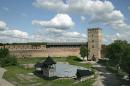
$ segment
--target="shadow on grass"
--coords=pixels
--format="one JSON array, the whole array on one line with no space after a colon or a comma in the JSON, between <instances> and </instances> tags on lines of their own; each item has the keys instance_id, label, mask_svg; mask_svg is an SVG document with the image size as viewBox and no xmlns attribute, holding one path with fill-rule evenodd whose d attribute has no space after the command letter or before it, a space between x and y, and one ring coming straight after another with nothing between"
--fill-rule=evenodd
<instances>
[{"instance_id":1,"label":"shadow on grass","mask_svg":"<svg viewBox=\"0 0 130 86\"><path fill-rule=\"evenodd\" d=\"M80 62L84 60L80 60L82 59L76 57L77 58L73 58L73 62L74 61Z\"/></svg>"},{"instance_id":2,"label":"shadow on grass","mask_svg":"<svg viewBox=\"0 0 130 86\"><path fill-rule=\"evenodd\" d=\"M59 78L56 76L52 77L48 77L44 76L42 71L34 71L34 73L33 71L34 75L38 76L38 77L43 79L46 80L54 80Z\"/></svg>"}]
</instances>

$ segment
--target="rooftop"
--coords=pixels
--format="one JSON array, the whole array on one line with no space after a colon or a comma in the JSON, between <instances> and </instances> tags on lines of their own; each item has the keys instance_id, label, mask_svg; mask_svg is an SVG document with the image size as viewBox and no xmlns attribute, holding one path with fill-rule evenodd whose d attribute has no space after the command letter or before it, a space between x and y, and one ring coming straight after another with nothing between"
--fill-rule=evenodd
<instances>
[{"instance_id":1,"label":"rooftop","mask_svg":"<svg viewBox=\"0 0 130 86\"><path fill-rule=\"evenodd\" d=\"M56 64L56 63L49 55L48 58L41 64L46 65L51 65Z\"/></svg>"}]
</instances>

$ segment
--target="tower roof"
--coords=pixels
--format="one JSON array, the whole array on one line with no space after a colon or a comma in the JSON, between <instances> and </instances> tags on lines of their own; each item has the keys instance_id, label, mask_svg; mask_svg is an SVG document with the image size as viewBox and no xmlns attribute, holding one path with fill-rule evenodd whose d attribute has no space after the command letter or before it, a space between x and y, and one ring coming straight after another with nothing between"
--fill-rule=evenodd
<instances>
[{"instance_id":1,"label":"tower roof","mask_svg":"<svg viewBox=\"0 0 130 86\"><path fill-rule=\"evenodd\" d=\"M35 64L35 67L39 68L46 67L49 65L52 65L57 63L50 57L49 57L43 62L39 62Z\"/></svg>"},{"instance_id":2,"label":"tower roof","mask_svg":"<svg viewBox=\"0 0 130 86\"><path fill-rule=\"evenodd\" d=\"M57 63L52 59L52 58L48 56L48 58L41 64L46 65L52 65Z\"/></svg>"}]
</instances>

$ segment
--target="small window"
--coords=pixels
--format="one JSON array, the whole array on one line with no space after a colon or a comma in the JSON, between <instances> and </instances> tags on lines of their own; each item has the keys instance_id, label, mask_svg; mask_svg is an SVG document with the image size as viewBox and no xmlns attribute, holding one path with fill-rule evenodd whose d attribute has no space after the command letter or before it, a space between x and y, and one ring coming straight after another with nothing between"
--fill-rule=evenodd
<instances>
[{"instance_id":1,"label":"small window","mask_svg":"<svg viewBox=\"0 0 130 86\"><path fill-rule=\"evenodd\" d=\"M92 48L94 48L94 45L92 45Z\"/></svg>"}]
</instances>

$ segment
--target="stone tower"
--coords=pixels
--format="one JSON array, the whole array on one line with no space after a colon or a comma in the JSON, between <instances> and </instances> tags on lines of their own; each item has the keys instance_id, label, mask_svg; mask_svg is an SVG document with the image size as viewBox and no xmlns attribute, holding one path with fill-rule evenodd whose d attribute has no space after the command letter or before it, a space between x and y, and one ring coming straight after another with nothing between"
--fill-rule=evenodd
<instances>
[{"instance_id":1,"label":"stone tower","mask_svg":"<svg viewBox=\"0 0 130 86\"><path fill-rule=\"evenodd\" d=\"M102 30L99 28L91 28L89 29L88 30L88 44L89 54L88 59L91 60L95 60L95 61L101 58L101 52L102 38Z\"/></svg>"}]
</instances>

